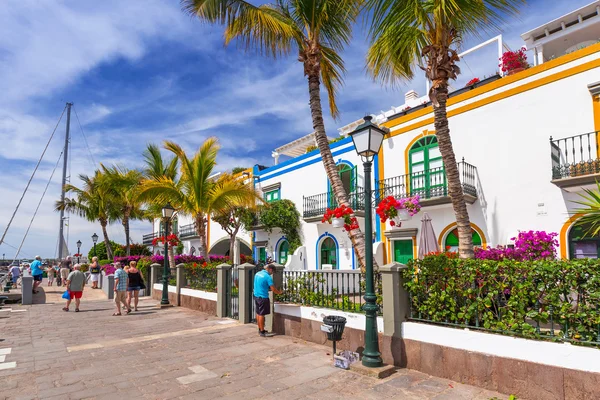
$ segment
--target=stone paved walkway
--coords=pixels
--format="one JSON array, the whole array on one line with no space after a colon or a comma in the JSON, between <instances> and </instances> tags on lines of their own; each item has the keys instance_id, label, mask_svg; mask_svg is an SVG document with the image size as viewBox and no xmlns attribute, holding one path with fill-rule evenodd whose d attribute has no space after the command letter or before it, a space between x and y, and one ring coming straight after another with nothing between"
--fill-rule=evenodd
<instances>
[{"instance_id":1,"label":"stone paved walkway","mask_svg":"<svg viewBox=\"0 0 600 400\"><path fill-rule=\"evenodd\" d=\"M232 399L437 399L507 399L502 395L404 369L384 380L377 380L331 367L329 348L284 336L261 338L257 334L255 325L239 325L236 321L224 320L181 308L158 310L152 300L142 300L140 312L112 318L113 302L89 299L98 295L88 293L88 300L83 303L81 313L61 311L62 303L27 306L13 306L13 311L0 311L0 399Z\"/></svg>"}]
</instances>

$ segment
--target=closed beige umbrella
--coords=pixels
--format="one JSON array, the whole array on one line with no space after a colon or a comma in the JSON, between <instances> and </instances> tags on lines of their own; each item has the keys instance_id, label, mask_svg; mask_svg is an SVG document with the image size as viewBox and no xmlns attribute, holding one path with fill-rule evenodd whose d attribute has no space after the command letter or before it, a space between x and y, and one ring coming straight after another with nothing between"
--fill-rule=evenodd
<instances>
[{"instance_id":1,"label":"closed beige umbrella","mask_svg":"<svg viewBox=\"0 0 600 400\"><path fill-rule=\"evenodd\" d=\"M419 242L419 246L418 255L421 260L425 255L432 252L439 252L439 248L435 233L431 221L431 219L428 213L424 212L422 220Z\"/></svg>"}]
</instances>

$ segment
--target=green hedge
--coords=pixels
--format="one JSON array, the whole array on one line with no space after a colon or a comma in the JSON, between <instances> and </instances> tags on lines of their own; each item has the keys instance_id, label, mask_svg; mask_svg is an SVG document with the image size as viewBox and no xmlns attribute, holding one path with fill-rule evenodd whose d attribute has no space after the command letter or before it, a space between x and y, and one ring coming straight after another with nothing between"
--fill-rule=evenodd
<instances>
[{"instance_id":1,"label":"green hedge","mask_svg":"<svg viewBox=\"0 0 600 400\"><path fill-rule=\"evenodd\" d=\"M600 262L590 259L524 261L463 260L442 254L411 261L404 273L405 286L410 294L412 318L444 323L474 326L505 333L514 333L529 337L546 337L583 342L600 342Z\"/></svg>"},{"instance_id":2,"label":"green hedge","mask_svg":"<svg viewBox=\"0 0 600 400\"><path fill-rule=\"evenodd\" d=\"M216 262L200 264L194 262L185 264L185 275L187 283L187 286L193 289L201 290L209 292L217 292L217 271L216 266L221 264L223 262Z\"/></svg>"}]
</instances>

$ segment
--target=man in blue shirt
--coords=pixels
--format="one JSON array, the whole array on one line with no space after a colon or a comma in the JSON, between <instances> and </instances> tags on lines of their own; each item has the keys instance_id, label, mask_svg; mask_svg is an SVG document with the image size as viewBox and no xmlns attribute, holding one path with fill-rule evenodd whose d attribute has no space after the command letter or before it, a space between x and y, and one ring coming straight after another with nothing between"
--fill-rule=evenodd
<instances>
[{"instance_id":1,"label":"man in blue shirt","mask_svg":"<svg viewBox=\"0 0 600 400\"><path fill-rule=\"evenodd\" d=\"M257 317L257 322L260 336L265 337L268 335L264 328L265 322L265 316L270 314L270 309L269 290L276 294L282 294L283 292L275 288L272 276L275 270L274 264L267 264L264 269L256 274L254 280L254 288L253 292Z\"/></svg>"},{"instance_id":2,"label":"man in blue shirt","mask_svg":"<svg viewBox=\"0 0 600 400\"><path fill-rule=\"evenodd\" d=\"M30 268L31 274L33 278L34 282L33 287L33 294L38 293L37 289L42 282L43 276L43 272L42 268L41 257L40 256L36 256L34 261L31 263Z\"/></svg>"}]
</instances>

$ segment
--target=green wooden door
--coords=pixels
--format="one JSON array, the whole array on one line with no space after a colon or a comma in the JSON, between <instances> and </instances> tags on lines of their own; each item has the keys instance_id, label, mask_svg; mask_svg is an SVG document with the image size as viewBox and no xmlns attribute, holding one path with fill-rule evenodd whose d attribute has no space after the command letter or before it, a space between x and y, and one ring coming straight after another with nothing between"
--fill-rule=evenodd
<instances>
[{"instance_id":1,"label":"green wooden door","mask_svg":"<svg viewBox=\"0 0 600 400\"><path fill-rule=\"evenodd\" d=\"M323 264L331 264L335 270L337 267L337 249L335 243L332 239L328 237L322 242L320 251L321 255L320 260L321 258L321 269Z\"/></svg>"},{"instance_id":2,"label":"green wooden door","mask_svg":"<svg viewBox=\"0 0 600 400\"><path fill-rule=\"evenodd\" d=\"M279 249L279 264L284 265L286 264L288 257L289 247L289 243L286 241L284 241L280 244Z\"/></svg>"},{"instance_id":3,"label":"green wooden door","mask_svg":"<svg viewBox=\"0 0 600 400\"><path fill-rule=\"evenodd\" d=\"M406 240L396 240L393 242L394 246L394 261L399 263L406 264L409 260L413 259L413 241L410 239Z\"/></svg>"},{"instance_id":4,"label":"green wooden door","mask_svg":"<svg viewBox=\"0 0 600 400\"><path fill-rule=\"evenodd\" d=\"M418 194L423 198L429 198L447 195L447 187L445 171L437 140L434 134L425 137L414 144L409 151L410 175L411 188L410 193L412 195Z\"/></svg>"},{"instance_id":5,"label":"green wooden door","mask_svg":"<svg viewBox=\"0 0 600 400\"><path fill-rule=\"evenodd\" d=\"M262 262L266 262L266 248L262 247L260 248L259 249L259 261Z\"/></svg>"}]
</instances>

